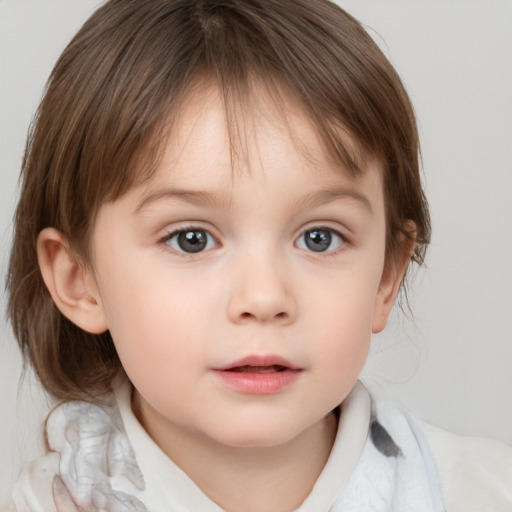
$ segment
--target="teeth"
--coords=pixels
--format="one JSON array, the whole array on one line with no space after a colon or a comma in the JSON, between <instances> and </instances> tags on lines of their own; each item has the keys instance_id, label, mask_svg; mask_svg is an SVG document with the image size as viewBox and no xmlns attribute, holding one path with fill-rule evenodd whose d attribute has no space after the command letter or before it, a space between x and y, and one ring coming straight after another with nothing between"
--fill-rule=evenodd
<instances>
[{"instance_id":1,"label":"teeth","mask_svg":"<svg viewBox=\"0 0 512 512\"><path fill-rule=\"evenodd\" d=\"M243 366L230 369L229 371L233 371L243 373L272 373L282 371L287 368L279 365L272 365L270 366Z\"/></svg>"}]
</instances>

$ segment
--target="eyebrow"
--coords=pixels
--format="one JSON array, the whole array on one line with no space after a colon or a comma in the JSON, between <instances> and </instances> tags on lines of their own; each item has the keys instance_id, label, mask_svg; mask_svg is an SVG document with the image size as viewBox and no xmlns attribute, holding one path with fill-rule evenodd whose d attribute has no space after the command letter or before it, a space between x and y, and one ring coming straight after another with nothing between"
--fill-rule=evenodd
<instances>
[{"instance_id":1,"label":"eyebrow","mask_svg":"<svg viewBox=\"0 0 512 512\"><path fill-rule=\"evenodd\" d=\"M134 212L138 213L148 205L162 200L175 199L200 206L217 207L224 206L229 202L227 197L223 194L221 195L207 191L179 189L162 189L149 194L140 200Z\"/></svg>"},{"instance_id":2,"label":"eyebrow","mask_svg":"<svg viewBox=\"0 0 512 512\"><path fill-rule=\"evenodd\" d=\"M135 209L135 213L138 213L150 204L162 200L175 199L200 206L215 207L226 207L230 202L228 195L215 193L207 191L180 189L169 189L155 191L142 198ZM343 187L339 188L327 188L307 195L298 199L297 206L302 209L314 208L340 199L352 199L356 201L366 210L370 213L374 213L371 202L363 193L355 189Z\"/></svg>"},{"instance_id":3,"label":"eyebrow","mask_svg":"<svg viewBox=\"0 0 512 512\"><path fill-rule=\"evenodd\" d=\"M298 205L302 208L306 209L315 207L341 199L352 199L359 203L362 207L370 213L373 213L373 209L370 199L361 192L352 188L343 187L335 188L330 187L306 196L298 200Z\"/></svg>"}]
</instances>

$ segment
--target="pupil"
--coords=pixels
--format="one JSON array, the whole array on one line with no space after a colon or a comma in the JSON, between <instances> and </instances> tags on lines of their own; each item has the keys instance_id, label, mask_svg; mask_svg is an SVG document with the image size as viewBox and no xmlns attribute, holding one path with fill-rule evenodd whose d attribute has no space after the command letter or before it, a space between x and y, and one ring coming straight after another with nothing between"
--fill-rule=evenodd
<instances>
[{"instance_id":1,"label":"pupil","mask_svg":"<svg viewBox=\"0 0 512 512\"><path fill-rule=\"evenodd\" d=\"M332 237L330 232L326 230L313 230L306 233L305 242L307 247L311 250L317 252L322 252L328 249L331 244Z\"/></svg>"},{"instance_id":2,"label":"pupil","mask_svg":"<svg viewBox=\"0 0 512 512\"><path fill-rule=\"evenodd\" d=\"M179 233L178 238L178 243L181 249L186 252L192 253L196 253L202 251L206 247L207 243L207 237L204 231L187 231Z\"/></svg>"}]
</instances>

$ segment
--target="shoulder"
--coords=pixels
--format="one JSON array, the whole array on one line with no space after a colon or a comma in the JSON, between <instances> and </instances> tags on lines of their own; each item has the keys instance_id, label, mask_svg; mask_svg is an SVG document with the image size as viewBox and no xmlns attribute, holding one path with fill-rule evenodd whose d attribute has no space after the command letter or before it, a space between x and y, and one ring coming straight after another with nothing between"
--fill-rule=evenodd
<instances>
[{"instance_id":1,"label":"shoulder","mask_svg":"<svg viewBox=\"0 0 512 512\"><path fill-rule=\"evenodd\" d=\"M443 496L447 512L479 512L485 510L491 510L497 512L510 512L512 508L512 448L500 442L482 438L458 436L424 422L420 422L432 451L438 472Z\"/></svg>"}]
</instances>

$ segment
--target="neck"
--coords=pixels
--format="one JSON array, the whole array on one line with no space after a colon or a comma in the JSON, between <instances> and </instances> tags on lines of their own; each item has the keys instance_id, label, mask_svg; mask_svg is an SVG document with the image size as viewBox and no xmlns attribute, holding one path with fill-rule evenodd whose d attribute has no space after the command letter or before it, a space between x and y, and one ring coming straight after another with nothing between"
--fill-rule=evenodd
<instances>
[{"instance_id":1,"label":"neck","mask_svg":"<svg viewBox=\"0 0 512 512\"><path fill-rule=\"evenodd\" d=\"M160 447L191 479L208 497L226 511L265 512L271 511L286 512L296 509L307 498L327 461L336 435L337 423L336 415L331 413L289 442L277 446L250 448L226 446L204 436L178 428L169 428L168 424L147 429L149 434ZM134 412L144 426L144 412L134 400Z\"/></svg>"}]
</instances>

